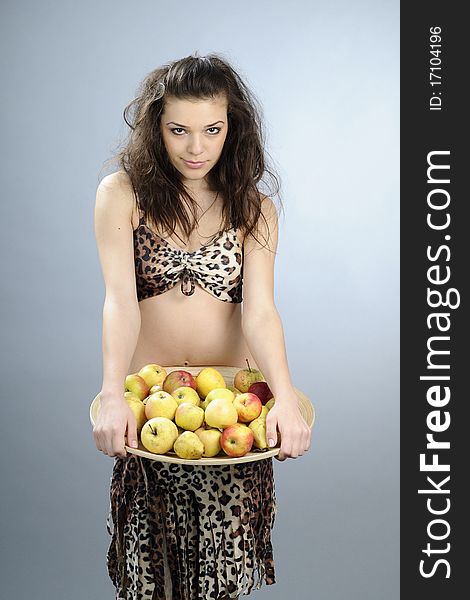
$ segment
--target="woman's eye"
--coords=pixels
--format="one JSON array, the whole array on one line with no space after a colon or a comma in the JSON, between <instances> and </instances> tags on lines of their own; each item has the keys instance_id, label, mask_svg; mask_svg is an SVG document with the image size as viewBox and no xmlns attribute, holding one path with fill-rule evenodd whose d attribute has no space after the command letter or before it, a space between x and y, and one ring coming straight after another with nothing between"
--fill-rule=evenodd
<instances>
[{"instance_id":1,"label":"woman's eye","mask_svg":"<svg viewBox=\"0 0 470 600\"><path fill-rule=\"evenodd\" d=\"M178 131L185 131L183 128L179 127L176 127L171 129L171 130L175 135L179 136L181 134L176 132ZM215 126L207 129L207 131L213 130L217 130L215 132L210 135L215 135L219 133L221 129L220 127L215 127Z\"/></svg>"}]
</instances>

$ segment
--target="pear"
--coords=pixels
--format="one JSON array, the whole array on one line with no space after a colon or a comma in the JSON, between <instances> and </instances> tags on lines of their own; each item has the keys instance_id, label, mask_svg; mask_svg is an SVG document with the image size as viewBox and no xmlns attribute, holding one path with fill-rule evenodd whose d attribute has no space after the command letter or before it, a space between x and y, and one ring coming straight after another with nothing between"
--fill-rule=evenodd
<instances>
[{"instance_id":1,"label":"pear","mask_svg":"<svg viewBox=\"0 0 470 600\"><path fill-rule=\"evenodd\" d=\"M262 411L261 415L249 423L248 427L252 430L254 438L254 445L259 449L263 449L268 448L267 440L266 435L266 417Z\"/></svg>"},{"instance_id":2,"label":"pear","mask_svg":"<svg viewBox=\"0 0 470 600\"><path fill-rule=\"evenodd\" d=\"M270 409L269 407L266 407L266 405L263 405L262 408L260 415L256 418L262 418L266 419L266 417Z\"/></svg>"},{"instance_id":3,"label":"pear","mask_svg":"<svg viewBox=\"0 0 470 600\"><path fill-rule=\"evenodd\" d=\"M188 460L200 459L204 451L204 444L193 431L186 431L178 436L173 446L173 449L178 456L183 459L190 459Z\"/></svg>"},{"instance_id":4,"label":"pear","mask_svg":"<svg viewBox=\"0 0 470 600\"><path fill-rule=\"evenodd\" d=\"M275 398L271 398L264 406L265 406L269 409L270 409L274 406L275 402Z\"/></svg>"}]
</instances>

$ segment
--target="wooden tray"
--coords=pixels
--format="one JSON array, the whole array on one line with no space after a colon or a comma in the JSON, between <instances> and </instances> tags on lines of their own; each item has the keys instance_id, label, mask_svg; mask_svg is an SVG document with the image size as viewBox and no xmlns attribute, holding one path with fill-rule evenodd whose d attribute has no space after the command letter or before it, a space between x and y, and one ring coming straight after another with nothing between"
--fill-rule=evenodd
<instances>
[{"instance_id":1,"label":"wooden tray","mask_svg":"<svg viewBox=\"0 0 470 600\"><path fill-rule=\"evenodd\" d=\"M138 440L139 446L135 449L125 445L126 452L147 458L164 462L200 465L217 465L230 464L254 461L268 458L276 456L281 451L279 446L269 449L260 450L255 448L242 457L230 457L222 451L216 456L209 458L204 457L194 460L183 459L179 457L173 451L163 454L152 453L145 449L139 438ZM309 427L312 429L315 421L315 410L311 401L307 398L303 392L294 387L298 397L298 405L301 413ZM233 385L234 375L243 367L219 366L213 366L223 375L226 385ZM196 376L205 366L174 366L164 367L167 373L177 370L184 370ZM100 406L100 397L97 393L90 406L90 420L93 427L94 427Z\"/></svg>"}]
</instances>

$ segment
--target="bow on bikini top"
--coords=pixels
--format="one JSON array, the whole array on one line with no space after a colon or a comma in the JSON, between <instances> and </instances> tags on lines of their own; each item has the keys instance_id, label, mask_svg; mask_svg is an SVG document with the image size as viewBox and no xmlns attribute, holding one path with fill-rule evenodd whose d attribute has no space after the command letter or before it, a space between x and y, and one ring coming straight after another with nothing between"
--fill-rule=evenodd
<instances>
[{"instance_id":1,"label":"bow on bikini top","mask_svg":"<svg viewBox=\"0 0 470 600\"><path fill-rule=\"evenodd\" d=\"M163 293L179 282L182 294L190 297L194 292L196 283L219 300L227 302L242 303L243 247L237 236L235 228L220 232L212 243L202 246L193 252L189 252L171 245L163 238L147 227L141 215L138 226L134 231L134 247L136 282L138 301Z\"/></svg>"}]
</instances>

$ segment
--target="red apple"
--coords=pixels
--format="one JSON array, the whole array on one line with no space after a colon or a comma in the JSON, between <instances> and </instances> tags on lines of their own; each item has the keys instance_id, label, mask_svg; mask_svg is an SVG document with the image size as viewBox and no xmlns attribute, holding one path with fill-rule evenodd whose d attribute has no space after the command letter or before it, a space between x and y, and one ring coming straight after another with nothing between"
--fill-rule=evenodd
<instances>
[{"instance_id":1,"label":"red apple","mask_svg":"<svg viewBox=\"0 0 470 600\"><path fill-rule=\"evenodd\" d=\"M244 393L236 396L233 403L238 413L238 422L249 423L260 415L262 410L262 404L260 399L254 393Z\"/></svg>"},{"instance_id":2,"label":"red apple","mask_svg":"<svg viewBox=\"0 0 470 600\"><path fill-rule=\"evenodd\" d=\"M248 392L257 395L263 405L273 397L273 395L267 383L263 381L264 382L256 382L250 385Z\"/></svg>"},{"instance_id":3,"label":"red apple","mask_svg":"<svg viewBox=\"0 0 470 600\"><path fill-rule=\"evenodd\" d=\"M187 386L191 387L196 390L197 388L195 379L192 374L186 371L182 370L176 370L168 374L164 380L162 386L163 390L171 394L178 388L183 386Z\"/></svg>"},{"instance_id":4,"label":"red apple","mask_svg":"<svg viewBox=\"0 0 470 600\"><path fill-rule=\"evenodd\" d=\"M238 422L226 428L222 433L220 440L221 447L228 456L235 457L240 457L246 455L252 448L254 437L252 430L245 424Z\"/></svg>"},{"instance_id":5,"label":"red apple","mask_svg":"<svg viewBox=\"0 0 470 600\"><path fill-rule=\"evenodd\" d=\"M126 376L124 387L125 387L125 392L129 391L134 393L140 400L144 400L149 394L150 388L142 377L136 373L134 373Z\"/></svg>"}]
</instances>

